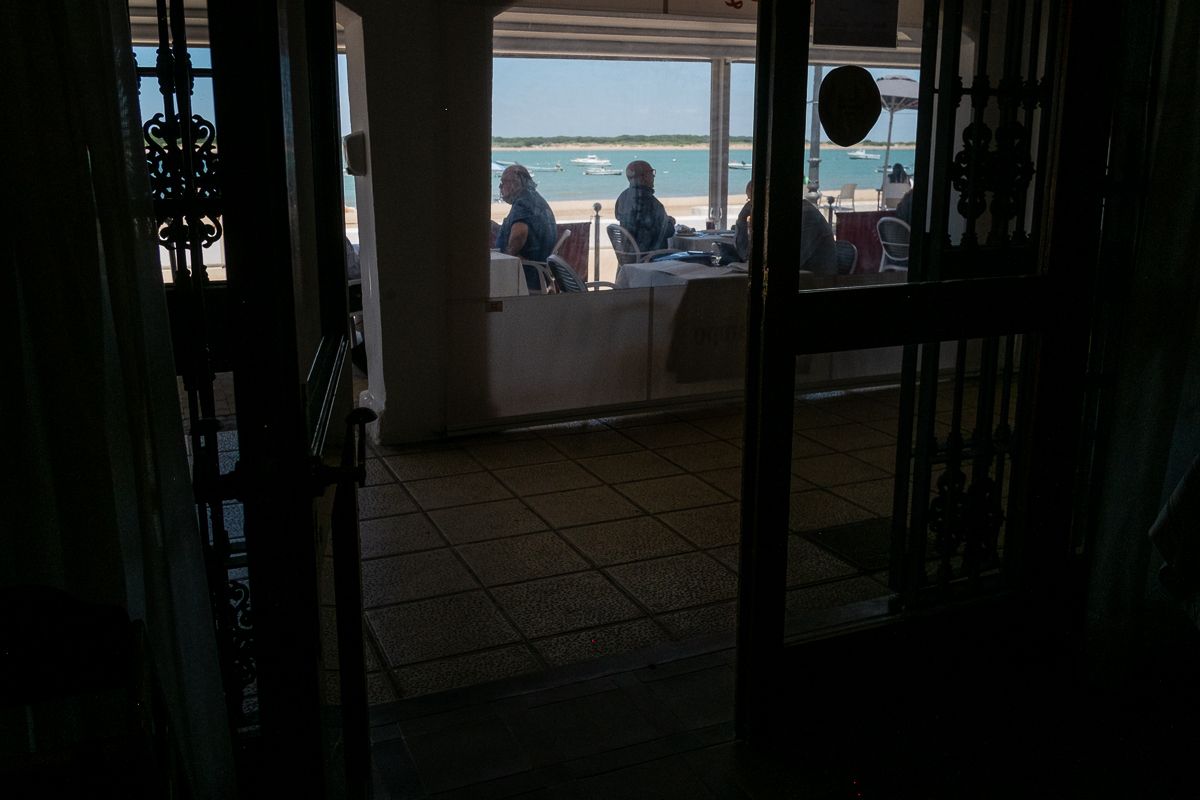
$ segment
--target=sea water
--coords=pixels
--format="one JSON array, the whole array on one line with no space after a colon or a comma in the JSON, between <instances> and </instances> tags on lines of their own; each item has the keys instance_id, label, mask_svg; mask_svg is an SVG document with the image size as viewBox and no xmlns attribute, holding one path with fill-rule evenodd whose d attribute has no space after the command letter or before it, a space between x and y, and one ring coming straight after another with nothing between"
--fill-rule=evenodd
<instances>
[{"instance_id":1,"label":"sea water","mask_svg":"<svg viewBox=\"0 0 1200 800\"><path fill-rule=\"evenodd\" d=\"M610 204L628 185L624 177L624 166L633 160L646 160L656 170L655 191L659 197L708 196L708 151L691 149L671 150L493 150L492 161L518 163L531 167L541 195L549 201L566 200L598 201ZM879 187L882 183L883 148L865 147L866 152L880 154L880 160L849 159L847 150L821 150L820 190L823 195L835 195L844 184L855 183L859 190ZM606 176L584 175L586 167L571 164L570 159L589 156L610 160L612 168L621 171L618 175ZM730 196L740 197L751 174L751 170L728 168ZM892 150L891 162L900 162L911 174L913 150ZM732 147L728 161L751 163L751 149ZM499 200L498 174L491 174L488 197ZM354 207L353 178L346 175L346 204ZM807 176L809 169L807 149L801 168ZM562 171L546 171L556 166L561 165Z\"/></svg>"}]
</instances>

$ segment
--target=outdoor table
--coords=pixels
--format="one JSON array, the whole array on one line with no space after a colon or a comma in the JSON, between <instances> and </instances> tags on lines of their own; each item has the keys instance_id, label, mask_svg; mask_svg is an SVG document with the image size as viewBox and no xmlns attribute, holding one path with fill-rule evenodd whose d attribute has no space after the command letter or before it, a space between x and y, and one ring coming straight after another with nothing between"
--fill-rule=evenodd
<instances>
[{"instance_id":1,"label":"outdoor table","mask_svg":"<svg viewBox=\"0 0 1200 800\"><path fill-rule=\"evenodd\" d=\"M724 243L734 247L736 234L732 231L697 231L693 234L679 234L672 237L668 240L668 248L685 251L700 250L711 252L720 252L720 244Z\"/></svg>"},{"instance_id":2,"label":"outdoor table","mask_svg":"<svg viewBox=\"0 0 1200 800\"><path fill-rule=\"evenodd\" d=\"M857 263L852 274L878 273L882 250L876 227L877 220L885 216L895 216L893 211L865 211L863 212L836 212L836 236L838 240L851 242L857 249Z\"/></svg>"},{"instance_id":3,"label":"outdoor table","mask_svg":"<svg viewBox=\"0 0 1200 800\"><path fill-rule=\"evenodd\" d=\"M685 284L693 280L747 274L746 264L734 264L717 267L689 262L670 261L660 262L628 263L618 267L615 284L618 289Z\"/></svg>"},{"instance_id":4,"label":"outdoor table","mask_svg":"<svg viewBox=\"0 0 1200 800\"><path fill-rule=\"evenodd\" d=\"M520 258L495 251L490 252L490 272L489 297L504 297L526 295L530 294L525 277L523 266Z\"/></svg>"}]
</instances>

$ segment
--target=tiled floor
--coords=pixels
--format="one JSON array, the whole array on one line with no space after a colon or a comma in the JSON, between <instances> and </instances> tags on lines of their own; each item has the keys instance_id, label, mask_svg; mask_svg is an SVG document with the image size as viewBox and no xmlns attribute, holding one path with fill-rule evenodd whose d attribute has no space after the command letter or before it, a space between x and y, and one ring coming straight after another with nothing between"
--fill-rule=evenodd
<instances>
[{"instance_id":1,"label":"tiled floor","mask_svg":"<svg viewBox=\"0 0 1200 800\"><path fill-rule=\"evenodd\" d=\"M376 447L368 464L369 487L360 491L365 606L369 640L380 672L371 680L377 704L711 634L733 634L737 581L742 419L739 405L710 405L544 426L410 447ZM799 614L886 595L886 517L890 516L897 392L887 391L796 401L791 526L788 536L788 613Z\"/></svg>"}]
</instances>

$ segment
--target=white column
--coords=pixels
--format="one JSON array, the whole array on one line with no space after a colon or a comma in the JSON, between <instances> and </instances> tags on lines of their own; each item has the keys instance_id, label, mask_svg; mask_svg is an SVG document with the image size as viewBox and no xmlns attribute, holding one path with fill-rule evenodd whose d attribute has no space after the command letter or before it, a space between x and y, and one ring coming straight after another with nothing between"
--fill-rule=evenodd
<instances>
[{"instance_id":1,"label":"white column","mask_svg":"<svg viewBox=\"0 0 1200 800\"><path fill-rule=\"evenodd\" d=\"M729 195L728 176L731 63L730 59L711 59L709 144L709 208L718 209L716 223L719 228L727 228L728 212L726 205Z\"/></svg>"}]
</instances>

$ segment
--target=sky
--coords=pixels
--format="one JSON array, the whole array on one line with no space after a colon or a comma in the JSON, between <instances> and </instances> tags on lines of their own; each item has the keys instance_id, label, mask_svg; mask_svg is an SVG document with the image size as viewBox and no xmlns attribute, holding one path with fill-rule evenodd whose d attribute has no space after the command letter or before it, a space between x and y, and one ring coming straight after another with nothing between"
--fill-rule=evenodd
<instances>
[{"instance_id":1,"label":"sky","mask_svg":"<svg viewBox=\"0 0 1200 800\"><path fill-rule=\"evenodd\" d=\"M493 76L493 136L612 136L626 134L708 134L710 65L706 62L620 61L557 59L495 58ZM753 135L754 64L734 64L731 72L730 133L735 136ZM915 141L916 111L897 112L893 132L893 141ZM874 76L901 75L918 79L919 71L890 68L867 68ZM888 115L884 112L866 139L885 140L887 135ZM813 70L810 66L806 86L811 87Z\"/></svg>"}]
</instances>

